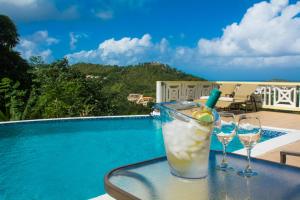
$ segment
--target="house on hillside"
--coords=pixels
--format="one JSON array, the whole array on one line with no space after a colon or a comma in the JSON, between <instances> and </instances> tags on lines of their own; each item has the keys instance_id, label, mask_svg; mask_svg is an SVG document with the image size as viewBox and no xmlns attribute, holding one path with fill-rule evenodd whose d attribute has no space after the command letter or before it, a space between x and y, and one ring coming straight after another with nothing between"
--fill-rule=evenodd
<instances>
[{"instance_id":1,"label":"house on hillside","mask_svg":"<svg viewBox=\"0 0 300 200\"><path fill-rule=\"evenodd\" d=\"M143 97L143 95L141 94L129 94L127 98L128 101L136 103L139 99Z\"/></svg>"},{"instance_id":2,"label":"house on hillside","mask_svg":"<svg viewBox=\"0 0 300 200\"><path fill-rule=\"evenodd\" d=\"M86 79L99 79L100 77L101 76L88 75L86 75Z\"/></svg>"},{"instance_id":3,"label":"house on hillside","mask_svg":"<svg viewBox=\"0 0 300 200\"><path fill-rule=\"evenodd\" d=\"M147 103L154 102L155 102L155 99L152 97L146 97L143 96L135 103L139 104L143 104L141 105L146 106L149 104Z\"/></svg>"},{"instance_id":4,"label":"house on hillside","mask_svg":"<svg viewBox=\"0 0 300 200\"><path fill-rule=\"evenodd\" d=\"M143 106L147 106L149 102L155 102L155 99L152 97L145 97L141 94L129 94L127 98L128 101L133 102L137 104L142 104Z\"/></svg>"}]
</instances>

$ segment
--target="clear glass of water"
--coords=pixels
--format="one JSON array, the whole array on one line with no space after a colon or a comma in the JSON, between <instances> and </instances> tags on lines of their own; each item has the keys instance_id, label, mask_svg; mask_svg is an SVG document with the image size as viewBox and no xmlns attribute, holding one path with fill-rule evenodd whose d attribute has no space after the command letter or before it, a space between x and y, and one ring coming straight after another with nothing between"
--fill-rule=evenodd
<instances>
[{"instance_id":1,"label":"clear glass of water","mask_svg":"<svg viewBox=\"0 0 300 200\"><path fill-rule=\"evenodd\" d=\"M237 132L238 137L241 142L246 149L247 151L247 158L248 162L246 168L243 170L238 172L238 175L249 177L257 175L257 172L253 171L251 167L251 160L250 160L252 148L258 143L261 137L261 131L262 133L261 125L260 121L258 117L254 116L241 115L238 123Z\"/></svg>"},{"instance_id":2,"label":"clear glass of water","mask_svg":"<svg viewBox=\"0 0 300 200\"><path fill-rule=\"evenodd\" d=\"M218 170L227 171L231 171L234 169L228 165L228 162L226 156L227 147L234 137L236 133L236 125L235 116L233 113L227 112L219 112L219 120L216 122L214 132L218 139L222 144L223 148L223 157L221 162L217 167Z\"/></svg>"}]
</instances>

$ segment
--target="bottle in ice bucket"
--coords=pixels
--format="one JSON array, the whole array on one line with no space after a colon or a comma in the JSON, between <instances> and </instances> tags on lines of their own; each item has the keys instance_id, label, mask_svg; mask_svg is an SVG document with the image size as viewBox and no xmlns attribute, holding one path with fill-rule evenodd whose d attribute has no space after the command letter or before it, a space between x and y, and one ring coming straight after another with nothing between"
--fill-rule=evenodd
<instances>
[{"instance_id":1,"label":"bottle in ice bucket","mask_svg":"<svg viewBox=\"0 0 300 200\"><path fill-rule=\"evenodd\" d=\"M217 112L213 109L219 98L221 93L218 89L213 89L205 105L192 102L186 102L168 103L161 106L161 114L163 134L167 157L171 172L175 176L186 178L203 178L207 176L208 172L208 159L210 148L210 138L216 116L218 116Z\"/></svg>"}]
</instances>

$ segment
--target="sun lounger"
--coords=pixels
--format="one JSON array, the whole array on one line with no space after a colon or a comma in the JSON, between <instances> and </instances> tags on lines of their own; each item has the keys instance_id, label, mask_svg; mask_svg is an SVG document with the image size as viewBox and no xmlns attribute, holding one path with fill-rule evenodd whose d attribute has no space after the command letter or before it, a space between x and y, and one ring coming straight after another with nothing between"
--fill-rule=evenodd
<instances>
[{"instance_id":1,"label":"sun lounger","mask_svg":"<svg viewBox=\"0 0 300 200\"><path fill-rule=\"evenodd\" d=\"M233 97L233 94L235 90L236 86L236 84L227 83L225 84L220 85L220 88L219 89L221 92L222 97Z\"/></svg>"},{"instance_id":2,"label":"sun lounger","mask_svg":"<svg viewBox=\"0 0 300 200\"><path fill-rule=\"evenodd\" d=\"M257 87L257 85L255 84L242 84L242 86L241 84L236 92L235 92L233 97L227 97L222 95L216 105L217 108L224 109L229 109L233 106L237 106L239 110L241 106L245 106L247 112L247 106L250 105L252 106L255 111L257 111L257 109L255 99L252 95L255 91ZM208 97L204 96L197 100L193 100L196 102L205 103ZM225 90L225 92L229 92L229 90ZM225 88L227 87L223 87L223 89Z\"/></svg>"},{"instance_id":3,"label":"sun lounger","mask_svg":"<svg viewBox=\"0 0 300 200\"><path fill-rule=\"evenodd\" d=\"M255 91L257 87L257 85L255 84L241 84L238 89L234 95L233 104L238 106L240 110L240 106L242 106L244 105L247 112L247 106L250 105L252 106L253 110L257 111L257 107L255 99L252 95Z\"/></svg>"},{"instance_id":4,"label":"sun lounger","mask_svg":"<svg viewBox=\"0 0 300 200\"><path fill-rule=\"evenodd\" d=\"M286 164L286 157L287 155L300 157L300 152L292 151L280 151L280 163L285 164Z\"/></svg>"}]
</instances>

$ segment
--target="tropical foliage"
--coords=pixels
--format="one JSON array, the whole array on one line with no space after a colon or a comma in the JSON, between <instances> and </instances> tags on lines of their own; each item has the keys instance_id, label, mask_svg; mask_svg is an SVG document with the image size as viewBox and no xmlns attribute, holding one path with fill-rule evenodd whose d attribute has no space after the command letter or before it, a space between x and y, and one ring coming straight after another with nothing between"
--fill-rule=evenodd
<instances>
[{"instance_id":1,"label":"tropical foliage","mask_svg":"<svg viewBox=\"0 0 300 200\"><path fill-rule=\"evenodd\" d=\"M6 16L0 14L0 69L1 67L0 76L0 80L3 78L9 78L14 81L19 81L22 88L30 87L30 76L28 73L29 66L25 60L21 57L19 53L12 49L17 45L19 40L17 30L13 22Z\"/></svg>"},{"instance_id":2,"label":"tropical foliage","mask_svg":"<svg viewBox=\"0 0 300 200\"><path fill-rule=\"evenodd\" d=\"M130 93L141 93L147 96L155 97L156 81L165 80L173 81L176 80L203 80L203 79L187 74L170 67L170 66L158 63L144 63L136 65L124 66L123 67L117 66L111 66L96 64L79 63L72 66L73 67L81 72L86 75L96 75L100 80L104 81L106 86L111 87L116 84L121 84L119 86L126 95Z\"/></svg>"},{"instance_id":3,"label":"tropical foliage","mask_svg":"<svg viewBox=\"0 0 300 200\"><path fill-rule=\"evenodd\" d=\"M8 17L0 15L0 104L0 120L14 120L44 118L70 117L83 116L114 115L137 114L148 114L151 110L151 104L146 107L126 101L129 93L141 93L145 95L155 97L155 81L160 80L201 80L198 78L184 73L165 65L157 63L146 63L133 66L110 66L81 63L70 66L67 59L61 59L49 64L45 63L42 58L38 56L30 58L29 61L24 60L17 52L13 50L19 40L17 30L14 24Z\"/></svg>"}]
</instances>

